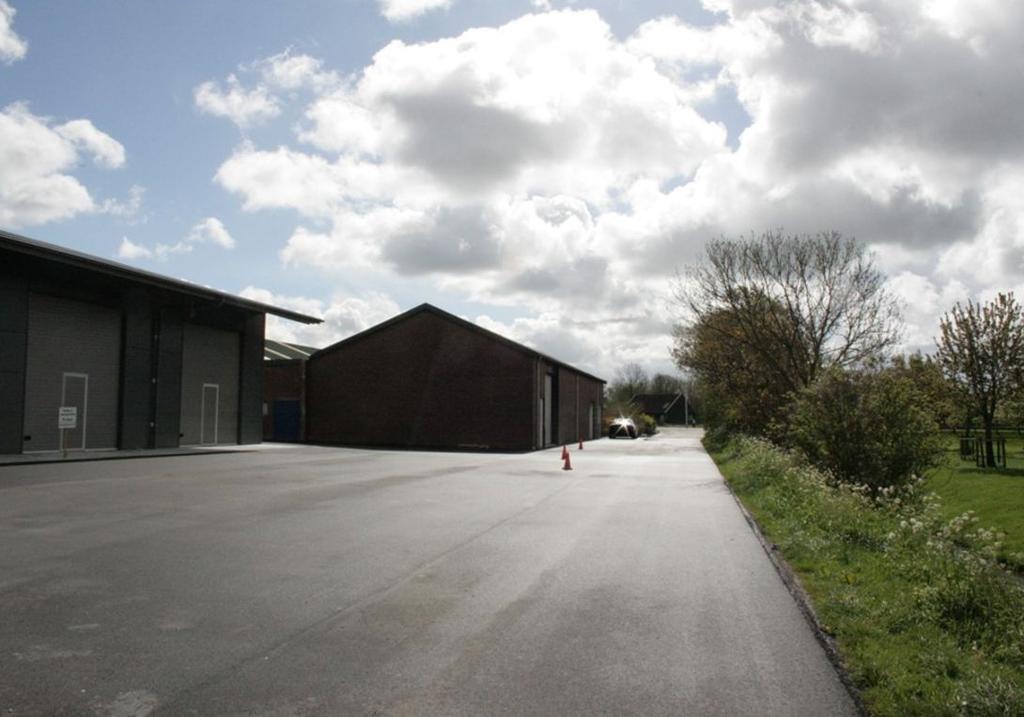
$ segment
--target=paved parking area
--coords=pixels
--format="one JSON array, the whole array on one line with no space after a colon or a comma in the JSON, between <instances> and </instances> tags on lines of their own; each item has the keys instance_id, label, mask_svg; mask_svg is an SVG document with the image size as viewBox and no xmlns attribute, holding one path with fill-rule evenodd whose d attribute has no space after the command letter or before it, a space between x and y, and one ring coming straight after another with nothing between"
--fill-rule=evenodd
<instances>
[{"instance_id":1,"label":"paved parking area","mask_svg":"<svg viewBox=\"0 0 1024 717\"><path fill-rule=\"evenodd\" d=\"M692 431L677 428L647 441L594 441L572 455L575 471L562 471L557 449L522 455L423 453L294 447L230 454L1 467L0 481L0 714L39 715L341 715L854 715L852 703Z\"/></svg>"}]
</instances>

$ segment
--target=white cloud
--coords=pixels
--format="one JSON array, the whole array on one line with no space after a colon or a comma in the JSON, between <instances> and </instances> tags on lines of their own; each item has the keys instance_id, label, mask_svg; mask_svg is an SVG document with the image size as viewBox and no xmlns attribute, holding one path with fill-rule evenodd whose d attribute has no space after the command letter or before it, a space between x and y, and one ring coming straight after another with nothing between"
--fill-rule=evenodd
<instances>
[{"instance_id":1,"label":"white cloud","mask_svg":"<svg viewBox=\"0 0 1024 717\"><path fill-rule=\"evenodd\" d=\"M54 128L57 133L78 147L92 154L96 163L104 167L113 168L121 167L125 161L125 151L123 146L111 137L98 130L88 120L80 119L68 122Z\"/></svg>"},{"instance_id":2,"label":"white cloud","mask_svg":"<svg viewBox=\"0 0 1024 717\"><path fill-rule=\"evenodd\" d=\"M155 259L159 261L165 261L169 255L191 252L192 246L186 242L180 242L173 244L158 243L151 249L143 245L131 241L127 237L123 237L117 251L117 257L130 261L146 260Z\"/></svg>"},{"instance_id":3,"label":"white cloud","mask_svg":"<svg viewBox=\"0 0 1024 717\"><path fill-rule=\"evenodd\" d=\"M247 210L292 208L310 219L331 221L331 231L299 229L282 255L289 262L341 267L384 263L403 275L434 274L456 284L466 278L479 293L496 294L501 286L527 295L554 281L549 267L557 252L591 279L588 296L610 285L604 278L608 263L601 257L581 261L576 252L595 250L592 209L615 204L641 176L660 182L694 171L704 159L726 151L724 127L702 118L688 103L689 93L613 37L605 23L593 12L565 12L526 17L497 29L472 30L459 37L420 45L393 43L378 53L373 64L347 85L323 94L311 104L299 138L321 152L303 152L287 147L264 151L244 144L219 169L216 180L241 197ZM491 270L489 290L479 285L479 272Z\"/></svg>"},{"instance_id":4,"label":"white cloud","mask_svg":"<svg viewBox=\"0 0 1024 717\"><path fill-rule=\"evenodd\" d=\"M16 10L4 0L0 0L0 62L10 64L23 58L27 52L28 44L16 34L13 28L13 22Z\"/></svg>"},{"instance_id":5,"label":"white cloud","mask_svg":"<svg viewBox=\"0 0 1024 717\"><path fill-rule=\"evenodd\" d=\"M300 132L301 140L325 151L377 157L387 148L388 136L398 129L384 114L362 104L349 87L344 87L318 99L305 113L312 126Z\"/></svg>"},{"instance_id":6,"label":"white cloud","mask_svg":"<svg viewBox=\"0 0 1024 717\"><path fill-rule=\"evenodd\" d=\"M220 220L214 217L208 217L195 225L186 237L185 241L192 244L203 243L212 243L224 249L232 249L235 245L235 241Z\"/></svg>"},{"instance_id":7,"label":"white cloud","mask_svg":"<svg viewBox=\"0 0 1024 717\"><path fill-rule=\"evenodd\" d=\"M212 80L201 84L194 90L194 99L197 107L204 113L227 118L241 128L253 126L275 117L281 112L277 99L271 96L267 88L261 85L251 90L244 89L236 76L232 74L227 79L227 89L221 89L220 85Z\"/></svg>"},{"instance_id":8,"label":"white cloud","mask_svg":"<svg viewBox=\"0 0 1024 717\"><path fill-rule=\"evenodd\" d=\"M122 241L117 250L117 257L128 260L134 260L151 258L153 254L151 250L142 245L130 241L127 237L123 237Z\"/></svg>"},{"instance_id":9,"label":"white cloud","mask_svg":"<svg viewBox=\"0 0 1024 717\"><path fill-rule=\"evenodd\" d=\"M611 315L550 311L508 322L497 321L486 315L479 315L474 320L478 325L610 381L616 369L626 363L638 363L647 367L652 372L675 373L670 356L670 324L663 322L648 322L638 315Z\"/></svg>"},{"instance_id":10,"label":"white cloud","mask_svg":"<svg viewBox=\"0 0 1024 717\"><path fill-rule=\"evenodd\" d=\"M315 60L295 55L293 81L261 79L268 86L313 89L293 144L264 148L244 143L225 160L215 178L250 211L291 210L298 222L280 256L285 263L343 276L370 270L387 279L418 277L424 285L480 303L511 307L525 315L502 326L513 337L608 375L624 360L666 362L672 311L668 287L677 268L699 256L707 239L779 228L795 233L836 229L867 242L892 276L892 289L907 301L907 346L926 346L940 312L952 301L1019 284L1024 270L1024 135L1019 130L1019 109L1024 106L1024 58L1018 50L1024 7L1016 3L885 2L881 0L705 0L705 7L720 14L718 24L698 28L672 16L648 22L620 41L595 11L530 14L500 27L471 29L455 37L413 44L395 41L380 50L362 71L335 82L300 80L332 73ZM725 126L708 118L708 100L735 97L747 119L727 144Z\"/></svg>"},{"instance_id":11,"label":"white cloud","mask_svg":"<svg viewBox=\"0 0 1024 717\"><path fill-rule=\"evenodd\" d=\"M213 244L225 249L232 249L235 245L235 241L219 219L209 216L193 226L186 236L181 240L172 244L168 243L157 243L151 248L132 242L125 237L118 249L117 256L127 260L154 259L160 261L166 261L171 255L191 253L196 245L203 244Z\"/></svg>"},{"instance_id":12,"label":"white cloud","mask_svg":"<svg viewBox=\"0 0 1024 717\"><path fill-rule=\"evenodd\" d=\"M258 70L267 84L284 90L295 90L306 88L322 91L339 83L340 79L336 72L323 70L323 61L305 54L294 54L290 48L284 51L253 63L252 68Z\"/></svg>"},{"instance_id":13,"label":"white cloud","mask_svg":"<svg viewBox=\"0 0 1024 717\"><path fill-rule=\"evenodd\" d=\"M101 167L116 167L124 164L124 149L117 141L97 129L87 120L76 120L52 127L49 118L34 116L25 103L13 103L0 111L0 224L11 226L25 226L66 219L80 213L96 211L98 207L86 188L79 180L69 174L79 162L81 151L88 152Z\"/></svg>"},{"instance_id":14,"label":"white cloud","mask_svg":"<svg viewBox=\"0 0 1024 717\"><path fill-rule=\"evenodd\" d=\"M496 192L556 192L577 194L599 202L638 175L653 175L665 179L695 170L701 160L724 149L725 128L701 117L689 104L684 89L619 43L597 13L586 11L528 15L498 28L472 29L455 38L415 45L393 42L378 53L349 96L349 103L377 117L391 140L382 149L379 141L372 147L388 161L424 171L450 191L472 196ZM315 132L350 118L354 112L348 106L338 118L314 106Z\"/></svg>"},{"instance_id":15,"label":"white cloud","mask_svg":"<svg viewBox=\"0 0 1024 717\"><path fill-rule=\"evenodd\" d=\"M905 327L902 339L902 349L908 352L919 351L930 354L935 348L934 339L938 334L938 321L940 316L951 308L957 302L964 302L972 293L960 281L937 282L923 275L908 270L894 275L887 281L887 287L902 304Z\"/></svg>"},{"instance_id":16,"label":"white cloud","mask_svg":"<svg viewBox=\"0 0 1024 717\"><path fill-rule=\"evenodd\" d=\"M351 296L337 293L327 301L305 297L278 295L268 290L249 285L238 294L248 299L322 318L324 323L316 325L305 325L268 315L265 333L267 337L276 340L323 348L401 313L400 306L385 293L369 292L362 296Z\"/></svg>"},{"instance_id":17,"label":"white cloud","mask_svg":"<svg viewBox=\"0 0 1024 717\"><path fill-rule=\"evenodd\" d=\"M428 12L440 9L445 9L451 6L453 0L377 0L382 15L392 22L405 22Z\"/></svg>"},{"instance_id":18,"label":"white cloud","mask_svg":"<svg viewBox=\"0 0 1024 717\"><path fill-rule=\"evenodd\" d=\"M144 187L137 185L130 186L127 200L107 199L101 205L98 211L130 222L145 223L146 216L139 218L145 191Z\"/></svg>"}]
</instances>

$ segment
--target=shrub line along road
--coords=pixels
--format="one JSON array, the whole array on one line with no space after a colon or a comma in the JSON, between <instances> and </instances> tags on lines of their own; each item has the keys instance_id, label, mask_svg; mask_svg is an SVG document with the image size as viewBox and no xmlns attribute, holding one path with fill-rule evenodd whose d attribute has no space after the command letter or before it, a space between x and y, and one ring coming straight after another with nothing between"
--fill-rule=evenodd
<instances>
[{"instance_id":1,"label":"shrub line along road","mask_svg":"<svg viewBox=\"0 0 1024 717\"><path fill-rule=\"evenodd\" d=\"M651 440L595 441L572 453L574 471L561 471L560 448L522 455L426 453L295 447L232 454L3 467L0 477L0 714L219 715L391 714L396 715L856 715L856 710L793 600L754 537L694 431L672 428Z\"/></svg>"}]
</instances>

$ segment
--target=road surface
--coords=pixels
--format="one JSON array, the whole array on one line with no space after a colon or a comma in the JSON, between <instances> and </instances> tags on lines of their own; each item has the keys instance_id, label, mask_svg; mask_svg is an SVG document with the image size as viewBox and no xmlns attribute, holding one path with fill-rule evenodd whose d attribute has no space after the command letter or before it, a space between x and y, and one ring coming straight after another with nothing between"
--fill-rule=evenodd
<instances>
[{"instance_id":1,"label":"road surface","mask_svg":"<svg viewBox=\"0 0 1024 717\"><path fill-rule=\"evenodd\" d=\"M595 441L572 453L573 471L562 471L558 448L524 455L426 453L284 446L243 453L0 467L0 714L182 715L853 715L854 707L794 602L756 541L693 430L674 429L649 440Z\"/></svg>"}]
</instances>

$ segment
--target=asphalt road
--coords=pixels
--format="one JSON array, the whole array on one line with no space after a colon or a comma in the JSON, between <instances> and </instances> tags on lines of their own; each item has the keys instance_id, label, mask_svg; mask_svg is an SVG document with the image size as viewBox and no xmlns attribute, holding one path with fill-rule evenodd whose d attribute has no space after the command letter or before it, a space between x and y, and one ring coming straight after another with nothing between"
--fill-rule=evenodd
<instances>
[{"instance_id":1,"label":"asphalt road","mask_svg":"<svg viewBox=\"0 0 1024 717\"><path fill-rule=\"evenodd\" d=\"M0 468L0 715L190 715L853 715L855 709L791 597L755 539L693 431L675 430L649 440L597 441L572 454L575 471L561 471L558 449L523 455L421 453L297 447L243 453Z\"/></svg>"}]
</instances>

